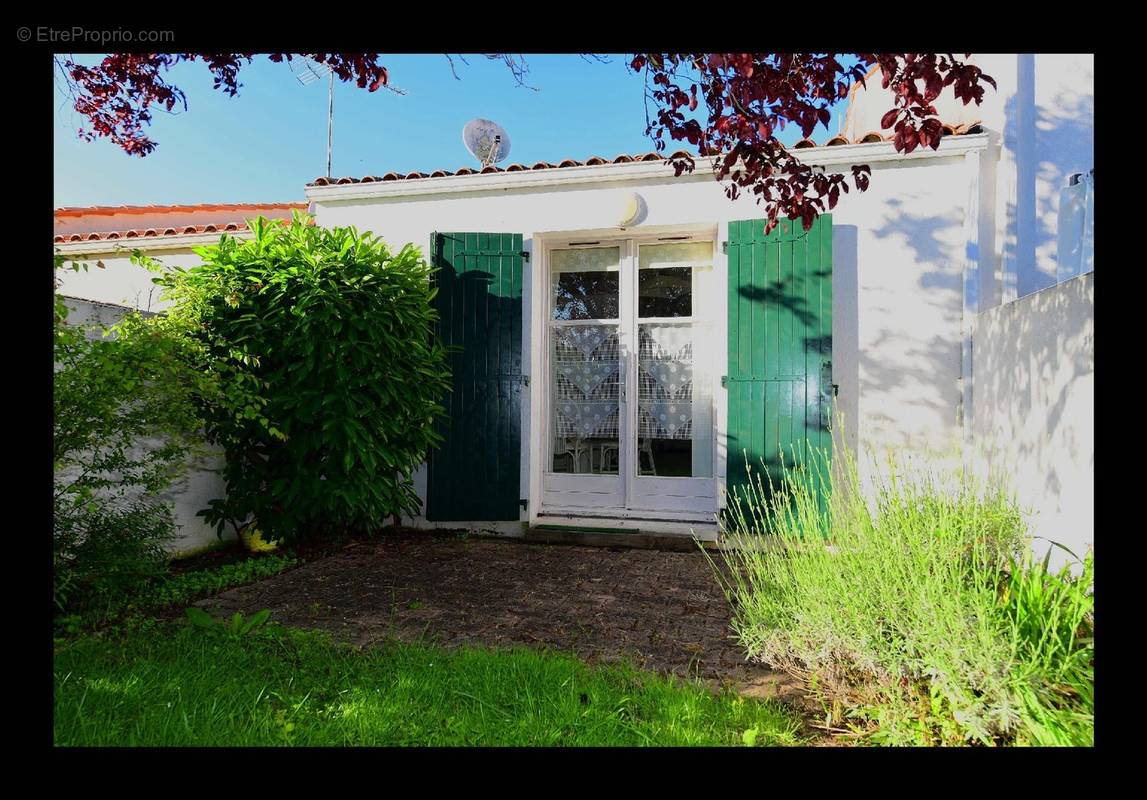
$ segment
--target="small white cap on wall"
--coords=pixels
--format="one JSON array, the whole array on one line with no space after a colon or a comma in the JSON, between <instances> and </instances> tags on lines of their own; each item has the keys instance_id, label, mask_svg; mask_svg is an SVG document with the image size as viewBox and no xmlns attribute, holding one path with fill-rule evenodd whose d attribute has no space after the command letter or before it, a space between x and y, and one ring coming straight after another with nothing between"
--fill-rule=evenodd
<instances>
[{"instance_id":1,"label":"small white cap on wall","mask_svg":"<svg viewBox=\"0 0 1147 800\"><path fill-rule=\"evenodd\" d=\"M617 225L620 227L626 227L635 223L642 214L643 208L643 201L640 195L634 192L622 192L618 198L617 211Z\"/></svg>"}]
</instances>

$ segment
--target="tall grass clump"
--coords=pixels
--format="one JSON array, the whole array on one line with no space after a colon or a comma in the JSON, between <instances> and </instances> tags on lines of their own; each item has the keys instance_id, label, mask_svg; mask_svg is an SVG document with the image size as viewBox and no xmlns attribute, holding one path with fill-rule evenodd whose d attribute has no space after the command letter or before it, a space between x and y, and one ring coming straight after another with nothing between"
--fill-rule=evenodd
<instances>
[{"instance_id":1,"label":"tall grass clump","mask_svg":"<svg viewBox=\"0 0 1147 800\"><path fill-rule=\"evenodd\" d=\"M1049 573L1047 561L1033 561L1020 510L1002 489L982 486L967 478L930 469L905 471L893 458L866 493L862 492L855 459L843 452L829 469L822 459L801 459L776 480L750 472L751 484L733 497L725 533L724 568L716 569L734 607L733 627L750 658L800 676L825 706L831 727L848 729L867 740L886 744L1092 744L1093 728L1092 560L1089 554L1079 575Z\"/></svg>"}]
</instances>

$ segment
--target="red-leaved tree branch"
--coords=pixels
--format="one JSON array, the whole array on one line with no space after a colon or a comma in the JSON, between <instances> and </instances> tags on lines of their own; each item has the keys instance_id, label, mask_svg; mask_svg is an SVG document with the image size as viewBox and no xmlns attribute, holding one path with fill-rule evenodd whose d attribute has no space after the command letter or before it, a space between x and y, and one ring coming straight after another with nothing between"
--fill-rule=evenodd
<instances>
[{"instance_id":1,"label":"red-leaved tree branch","mask_svg":"<svg viewBox=\"0 0 1147 800\"><path fill-rule=\"evenodd\" d=\"M908 54L647 53L634 55L629 68L646 76L648 98L654 102L655 114L647 117L647 131L660 153L666 149L666 137L694 145L701 156L714 156L714 170L731 200L746 190L765 206L766 232L775 227L780 216L801 220L806 231L819 214L835 207L842 192L849 192L848 175L815 171L779 142L776 134L792 122L809 138L818 123L827 126L833 105L846 97L853 83L862 82L871 65L880 65L883 88L892 87L896 104L882 117L881 126L894 129L893 143L898 152L910 153L918 146L938 148L942 125L933 103L949 85L964 103L982 102L985 82L995 87L995 81L977 67L945 54ZM860 192L868 188L871 171L867 165L852 166L851 181ZM696 167L688 154L669 157L678 175ZM703 121L693 114L702 103L706 107ZM846 68L841 61L854 62Z\"/></svg>"},{"instance_id":2,"label":"red-leaved tree branch","mask_svg":"<svg viewBox=\"0 0 1147 800\"><path fill-rule=\"evenodd\" d=\"M171 112L180 104L186 111L187 103L184 91L166 81L164 74L179 62L203 61L214 78L214 87L234 97L239 90L238 74L242 66L251 62L257 53L218 54L186 53L131 53L109 55L94 67L80 65L69 57L57 57L57 63L64 76L76 111L86 118L86 124L78 132L81 139L108 138L130 155L147 156L157 145L143 130L152 122L152 106ZM372 92L388 84L388 70L378 62L379 54L318 53L305 56L330 67L336 78ZM268 53L272 62L289 61L298 54Z\"/></svg>"},{"instance_id":3,"label":"red-leaved tree branch","mask_svg":"<svg viewBox=\"0 0 1147 800\"><path fill-rule=\"evenodd\" d=\"M787 124L797 124L806 138L831 118L831 106L844 99L874 64L880 66L883 88L892 87L895 105L882 117L882 128L894 130L893 143L899 152L911 153L917 146L937 148L942 128L933 103L949 86L963 103L982 102L984 85L996 82L977 67L948 54L896 54L648 53L633 55L628 68L646 75L648 97L656 108L646 127L659 153L666 149L666 137L694 145L702 156L714 156L714 170L731 200L748 190L765 206L766 230L774 228L779 218L800 219L807 230L819 214L835 207L842 192L849 192L849 177L859 192L868 188L871 171L867 165L853 165L850 176L813 170L778 141L777 134ZM147 156L157 145L146 133L154 106L169 111L188 105L184 93L165 79L165 72L180 62L202 61L214 77L214 86L233 96L239 91L238 72L258 54L111 54L91 68L64 56L56 59L76 111L87 120L78 135L85 140L108 138L130 155ZM330 67L336 77L372 92L389 86L389 75L376 53L303 54ZM522 55L482 54L507 64L517 84L524 85L528 68ZM696 168L689 154L668 157L677 174ZM289 61L300 54L268 53L273 62ZM702 103L706 107L701 121L695 113Z\"/></svg>"}]
</instances>

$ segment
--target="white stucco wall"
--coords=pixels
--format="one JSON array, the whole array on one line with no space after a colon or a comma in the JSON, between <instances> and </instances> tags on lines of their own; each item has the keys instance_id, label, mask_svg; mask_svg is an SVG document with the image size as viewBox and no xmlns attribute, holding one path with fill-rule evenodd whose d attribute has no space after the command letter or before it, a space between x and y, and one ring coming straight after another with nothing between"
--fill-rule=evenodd
<instances>
[{"instance_id":1,"label":"white stucco wall","mask_svg":"<svg viewBox=\"0 0 1147 800\"><path fill-rule=\"evenodd\" d=\"M992 475L1008 484L1026 513L1032 534L1063 544L1081 557L1094 544L1094 273L1086 274L984 312L976 318L974 334L973 428L977 471L983 476ZM1055 548L1052 563L1063 564L1067 555ZM1037 539L1034 549L1043 556L1050 544Z\"/></svg>"},{"instance_id":2,"label":"white stucco wall","mask_svg":"<svg viewBox=\"0 0 1147 800\"><path fill-rule=\"evenodd\" d=\"M860 450L863 464L889 447L940 456L952 455L960 442L962 281L967 262L965 207L974 176L972 166L963 155L873 163L872 186L866 194L846 194L833 212L834 242L833 373L848 443ZM522 232L526 249L536 251L543 236L560 232L616 232L616 210L623 192L638 192L644 201L643 217L627 230L636 235L649 230L671 231L679 226L709 226L721 243L727 236L727 221L761 217L760 209L749 196L732 203L710 173L701 172L693 178L523 188L464 193L339 201L336 195L313 197L318 225L353 226L376 233L396 246L410 241L426 250L432 231ZM537 489L528 485L531 437L540 436L528 394L523 414L523 495L535 509ZM539 348L530 301L540 259L525 263L523 327L526 352ZM716 386L718 450L722 452L725 427L724 390ZM725 324L725 293L721 292L711 313L718 328ZM724 364L726 340L721 336L712 357ZM724 261L719 258L717 281L725 285ZM420 473L415 484L425 499L425 476ZM534 380L530 389L535 401L540 388Z\"/></svg>"},{"instance_id":3,"label":"white stucco wall","mask_svg":"<svg viewBox=\"0 0 1147 800\"><path fill-rule=\"evenodd\" d=\"M57 250L71 260L81 261L88 266L87 270L74 271L68 267L57 271L61 294L101 303L155 312L165 310L170 304L160 299L161 289L152 282L154 274L130 262L132 248L139 248L166 266L188 268L202 263L200 257L193 252L191 243L174 247L138 239L128 244L118 244L111 242L90 242L61 245L56 245ZM220 234L188 237L198 245L218 244ZM250 233L230 234L239 238L250 238Z\"/></svg>"},{"instance_id":4,"label":"white stucco wall","mask_svg":"<svg viewBox=\"0 0 1147 800\"><path fill-rule=\"evenodd\" d=\"M986 189L980 202L984 226L980 236L984 273L979 300L980 311L1055 284L1056 278L1057 222L1061 190L1073 173L1085 173L1094 167L1094 54L1005 54L973 54L969 59L997 82L997 90L986 85L983 104L965 106L948 91L935 102L942 121L955 124L979 121L992 133L994 146L990 157L984 159ZM855 138L879 129L879 118L894 105L890 90L881 89L879 73L855 94L844 135Z\"/></svg>"},{"instance_id":5,"label":"white stucco wall","mask_svg":"<svg viewBox=\"0 0 1147 800\"><path fill-rule=\"evenodd\" d=\"M212 545L219 541L217 533L196 514L206 507L209 500L225 496L225 484L219 472L222 465L222 454L216 450L205 448L203 452L194 455L186 468L160 497L172 510L176 527L174 538L165 544L172 554L188 554ZM70 310L68 319L70 324L85 326L109 326L122 319L125 309L121 307L67 298L65 301ZM223 538L234 538L234 533L228 526Z\"/></svg>"}]
</instances>

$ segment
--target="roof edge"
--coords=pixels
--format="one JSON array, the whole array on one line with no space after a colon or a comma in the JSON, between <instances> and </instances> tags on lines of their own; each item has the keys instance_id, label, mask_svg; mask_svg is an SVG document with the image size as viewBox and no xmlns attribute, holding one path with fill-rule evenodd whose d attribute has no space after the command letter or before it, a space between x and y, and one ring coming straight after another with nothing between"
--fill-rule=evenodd
<instances>
[{"instance_id":1,"label":"roof edge","mask_svg":"<svg viewBox=\"0 0 1147 800\"><path fill-rule=\"evenodd\" d=\"M63 207L54 209L54 216L60 217L106 216L225 211L238 211L262 209L272 210L306 209L308 204L304 201L297 202L209 204L204 204L128 206Z\"/></svg>"},{"instance_id":2,"label":"roof edge","mask_svg":"<svg viewBox=\"0 0 1147 800\"><path fill-rule=\"evenodd\" d=\"M713 157L695 157L695 171L677 176L673 167L660 158L656 160L571 166L532 170L442 175L415 179L308 185L305 189L308 200L332 202L439 194L525 189L585 183L619 183L661 179L694 180L712 179ZM803 163L815 167L959 157L968 152L981 150L989 146L989 135L978 131L943 137L937 150L917 149L911 153L899 153L889 141L802 148L798 156Z\"/></svg>"}]
</instances>

